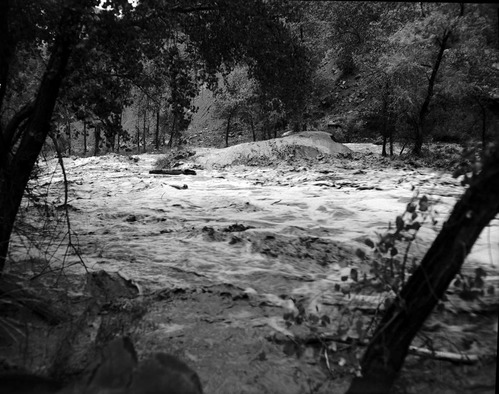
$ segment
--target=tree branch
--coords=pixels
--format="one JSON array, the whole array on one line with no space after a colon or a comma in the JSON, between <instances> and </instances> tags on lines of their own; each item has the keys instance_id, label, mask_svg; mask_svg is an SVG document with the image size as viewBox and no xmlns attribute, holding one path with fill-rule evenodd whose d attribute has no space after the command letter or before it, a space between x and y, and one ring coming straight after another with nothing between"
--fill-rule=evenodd
<instances>
[{"instance_id":1,"label":"tree branch","mask_svg":"<svg viewBox=\"0 0 499 394\"><path fill-rule=\"evenodd\" d=\"M25 105L14 115L7 125L3 134L4 143L5 143L4 147L11 146L15 133L19 126L22 122L30 117L34 110L34 102L32 101Z\"/></svg>"}]
</instances>

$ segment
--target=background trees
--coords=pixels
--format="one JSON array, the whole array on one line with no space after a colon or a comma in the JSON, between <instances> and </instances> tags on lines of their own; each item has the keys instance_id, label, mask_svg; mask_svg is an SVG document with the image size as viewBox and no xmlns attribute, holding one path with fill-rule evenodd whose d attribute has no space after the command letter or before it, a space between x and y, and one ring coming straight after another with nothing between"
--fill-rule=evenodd
<instances>
[{"instance_id":1,"label":"background trees","mask_svg":"<svg viewBox=\"0 0 499 394\"><path fill-rule=\"evenodd\" d=\"M483 14L480 7L473 5L443 4L425 4L419 15L413 13L414 18L406 22L396 31L388 36L389 45L378 59L377 69L382 70L389 76L392 82L392 110L399 120L399 128L408 128L413 144L413 153L421 154L423 143L433 135L437 137L462 135L461 139L474 135L471 118L476 120L479 114L470 108L465 111L467 120L462 118L464 101L472 99L475 84L480 84L478 73L473 74L470 69L472 62L479 69L475 62L481 63L483 67L490 69L496 60L491 59L497 55L497 50L492 48L492 41L487 40L492 37L493 25L491 20ZM486 78L489 82L497 78L497 72L493 72ZM474 54L473 61L466 54L471 50ZM456 118L460 119L461 124L455 123Z\"/></svg>"},{"instance_id":2,"label":"background trees","mask_svg":"<svg viewBox=\"0 0 499 394\"><path fill-rule=\"evenodd\" d=\"M368 2L312 2L307 4L299 24L304 43L312 50L318 64L314 77L313 96L310 107L311 122L323 128L332 119L334 123L341 123L352 112L358 120L364 120L364 125L351 138L375 138L380 135L384 139L397 134L397 139L403 143L411 142L414 154L422 154L422 143L434 139L461 141L479 137L484 128L491 134L495 126L490 122L493 91L497 78L497 11L490 6L472 4L398 3ZM477 93L488 103L483 109L475 97ZM344 132L349 128L344 123Z\"/></svg>"},{"instance_id":3,"label":"background trees","mask_svg":"<svg viewBox=\"0 0 499 394\"><path fill-rule=\"evenodd\" d=\"M258 115L255 107L256 103L257 91L256 81L248 77L248 69L240 67L235 69L221 81L222 85L216 90L215 110L215 114L226 120L225 141L225 145L229 146L229 137L231 133L232 122L237 118L241 119L248 124L252 131L253 136L253 140L256 140L255 127L255 122Z\"/></svg>"},{"instance_id":4,"label":"background trees","mask_svg":"<svg viewBox=\"0 0 499 394\"><path fill-rule=\"evenodd\" d=\"M212 85L217 81L217 73L229 71L237 62L245 61L254 77L268 83L269 90L286 102L290 111L299 115L303 97L293 92L306 84L306 54L294 40L284 20L279 19L278 7L259 0L245 1L208 1L193 6L190 2L150 1L134 5L124 0L66 2L52 1L22 2L11 0L2 0L0 26L2 33L0 68L0 128L1 143L0 182L0 272L4 267L12 227L31 171L52 126L52 116L60 98L60 113L71 111L79 118L95 128L96 152L98 153L101 128L108 146L114 147L116 137L122 134L121 113L129 103L131 88L145 89L153 84L144 71L147 62L162 60L163 70L169 85L170 96L167 100L172 117L170 143L188 121L192 98L196 91L196 80ZM293 87L282 88L277 82L289 77ZM267 75L273 72L277 66L277 78ZM30 61L22 61L23 57L29 57Z\"/></svg>"}]
</instances>

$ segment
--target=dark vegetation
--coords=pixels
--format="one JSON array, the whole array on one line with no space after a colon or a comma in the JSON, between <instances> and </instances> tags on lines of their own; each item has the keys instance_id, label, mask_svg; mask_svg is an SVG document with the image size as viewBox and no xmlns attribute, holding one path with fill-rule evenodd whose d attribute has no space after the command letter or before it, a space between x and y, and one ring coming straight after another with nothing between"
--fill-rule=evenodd
<instances>
[{"instance_id":1,"label":"dark vegetation","mask_svg":"<svg viewBox=\"0 0 499 394\"><path fill-rule=\"evenodd\" d=\"M355 380L349 392L362 393L377 384L386 393L394 383L407 354L410 342L456 275L479 233L499 212L499 157L498 146L499 54L498 9L494 4L344 2L235 0L177 1L140 1L134 6L125 0L91 1L0 0L0 255L1 295L12 289L5 272L9 261L9 243L21 202L40 155L51 148L68 155L128 151L145 152L183 144L196 136L218 145L223 132L222 144L228 147L230 140L245 141L279 137L283 132L310 129L330 130L338 142L374 141L381 143L383 156L395 156L397 146L416 156L431 156L424 143L434 141L478 144L457 170L469 175L468 188L420 265L412 268L403 260L394 263L397 242L410 240L407 232L419 230L415 208L407 208L411 219L397 218L395 231L386 239L370 243L383 263L378 273L397 290L397 296L385 312L360 363L363 375ZM198 109L194 99L207 88L213 92L212 109L204 111L207 118L223 120L218 130L196 130L191 123ZM40 310L47 320L59 315L52 310ZM418 205L421 214L426 203L420 198ZM31 302L30 309L40 308Z\"/></svg>"}]
</instances>

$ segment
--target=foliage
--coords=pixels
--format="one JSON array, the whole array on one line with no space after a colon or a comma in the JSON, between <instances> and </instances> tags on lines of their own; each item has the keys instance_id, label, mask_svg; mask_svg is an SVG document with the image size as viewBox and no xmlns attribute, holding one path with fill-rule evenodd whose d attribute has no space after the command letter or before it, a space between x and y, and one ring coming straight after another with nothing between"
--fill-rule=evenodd
<instances>
[{"instance_id":1,"label":"foliage","mask_svg":"<svg viewBox=\"0 0 499 394\"><path fill-rule=\"evenodd\" d=\"M392 110L402 115L402 120L414 130L415 152L420 154L422 139L428 136L434 128L435 118L431 116L433 112L441 122L455 117L459 107L450 105L453 101L462 103L474 88L472 86L480 80L465 76L470 75L468 63L463 57L473 47L473 58L484 65L493 63L492 59L482 56L483 53L492 52L497 56L497 50L487 50L484 42L478 45L477 39L484 38L483 32L492 27L475 9L464 10L455 5L432 5L426 10L426 14L406 24L399 30L390 36L391 50L386 51L379 61L378 68L383 70L391 77L393 88Z\"/></svg>"},{"instance_id":2,"label":"foliage","mask_svg":"<svg viewBox=\"0 0 499 394\"><path fill-rule=\"evenodd\" d=\"M132 4L125 0L45 1L35 2L0 2L0 29L4 38L0 43L0 173L0 272L4 266L13 225L29 175L43 146L53 127L52 118L57 104L60 117L65 111L73 111L74 117L95 125L95 140L99 139L100 127L104 128L106 143L113 148L116 136L122 135L121 114L130 101L131 88L145 89L155 84L154 77L146 74L145 65L156 60L168 82L170 96L168 102L173 118L172 137L188 125L192 100L201 81L212 85L220 72L225 73L242 60L247 63L251 74L261 82L270 97L277 97L285 103L289 112L300 115L305 98L303 89L307 81L307 60L304 51L288 28L286 18L278 18L284 7L261 0L239 1L211 0L195 5L190 2L149 1ZM20 89L21 84L33 90ZM41 75L41 82L35 81Z\"/></svg>"},{"instance_id":3,"label":"foliage","mask_svg":"<svg viewBox=\"0 0 499 394\"><path fill-rule=\"evenodd\" d=\"M324 116L323 111L330 109L337 119L352 109L370 122L371 130L367 130L374 139L378 133L385 140L404 139L413 143L413 152L421 154L421 143L433 139L462 142L470 138L480 138L486 143L495 129L498 73L497 26L496 14L489 5L480 5L353 2L310 2L305 5L300 27L306 45L312 49L319 65L315 79L315 103L317 116ZM338 82L345 79L357 88L343 91L344 86Z\"/></svg>"},{"instance_id":4,"label":"foliage","mask_svg":"<svg viewBox=\"0 0 499 394\"><path fill-rule=\"evenodd\" d=\"M488 274L481 268L479 267L474 270L474 275L465 275L461 273L459 274L453 283L453 287L458 289L457 293L460 298L466 301L472 301L476 300L485 295L485 291L489 294L495 294L495 288L491 285L485 290L485 284L484 279Z\"/></svg>"},{"instance_id":5,"label":"foliage","mask_svg":"<svg viewBox=\"0 0 499 394\"><path fill-rule=\"evenodd\" d=\"M371 250L371 258L369 262L373 276L370 285L379 285L381 290L389 290L398 295L406 282L407 277L413 273L418 266L417 259L410 257L410 250L417 237L419 231L429 221L433 227L438 225L432 207L434 203L425 194L419 198L416 194L407 205L405 212L401 215L397 216L393 228L390 222L388 232L379 235L376 243L369 238L365 238L365 243ZM476 300L485 294L485 283L482 279L488 275L482 268L477 268L472 275L460 273L454 282L454 289L459 297L469 301ZM361 249L357 249L357 256L366 260L366 253ZM496 289L490 285L486 291L492 295ZM463 182L469 183L473 176L469 177L465 176ZM474 176L478 173L473 170Z\"/></svg>"},{"instance_id":6,"label":"foliage","mask_svg":"<svg viewBox=\"0 0 499 394\"><path fill-rule=\"evenodd\" d=\"M257 101L257 97L258 87L255 81L249 77L247 68L237 67L229 74L223 78L222 85L216 91L214 106L214 115L227 121L226 134L226 145L228 145L228 138L230 134L231 126L231 122L237 117L246 122L249 127L253 128L258 114Z\"/></svg>"},{"instance_id":7,"label":"foliage","mask_svg":"<svg viewBox=\"0 0 499 394\"><path fill-rule=\"evenodd\" d=\"M173 118L173 131L171 137L171 143L177 131L185 130L190 122L192 113L195 109L192 105L192 100L198 92L197 82L193 80L189 66L190 62L188 58L183 57L178 47L171 47L167 53L168 63L167 74L171 95L168 100Z\"/></svg>"},{"instance_id":8,"label":"foliage","mask_svg":"<svg viewBox=\"0 0 499 394\"><path fill-rule=\"evenodd\" d=\"M410 261L410 249L416 239L418 233L422 226L430 219L432 226L436 226L438 222L434 217L431 208L432 204L426 195L419 197L416 194L407 205L405 212L401 215L397 216L393 228L390 222L388 230L385 234L378 234L378 240L375 242L367 238L364 243L372 249L372 266L371 271L374 277L374 281L379 283L382 287L392 290L397 295L405 283L406 277L412 273L417 265L414 259ZM366 255L361 249L357 249L357 255L363 259Z\"/></svg>"}]
</instances>

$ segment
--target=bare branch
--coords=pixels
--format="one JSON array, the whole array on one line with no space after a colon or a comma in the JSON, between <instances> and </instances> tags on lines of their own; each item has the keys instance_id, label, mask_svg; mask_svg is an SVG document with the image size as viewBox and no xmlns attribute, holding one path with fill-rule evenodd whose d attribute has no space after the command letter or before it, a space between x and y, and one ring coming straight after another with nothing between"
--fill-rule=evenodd
<instances>
[{"instance_id":1,"label":"bare branch","mask_svg":"<svg viewBox=\"0 0 499 394\"><path fill-rule=\"evenodd\" d=\"M65 210L66 223L67 227L68 243L64 257L65 260L68 255L71 248L74 251L79 260L81 264L88 273L87 267L77 247L73 242L72 237L72 232L68 206L68 193L69 195L68 187L68 183L67 176L60 147L58 145L56 138L51 135L51 137L55 147L57 153L58 161L62 171L64 180L64 201L63 206Z\"/></svg>"},{"instance_id":2,"label":"bare branch","mask_svg":"<svg viewBox=\"0 0 499 394\"><path fill-rule=\"evenodd\" d=\"M34 110L34 102L32 101L27 104L19 111L15 114L7 125L3 134L4 143L7 144L3 146L11 146L16 131L22 122L30 117Z\"/></svg>"}]
</instances>

